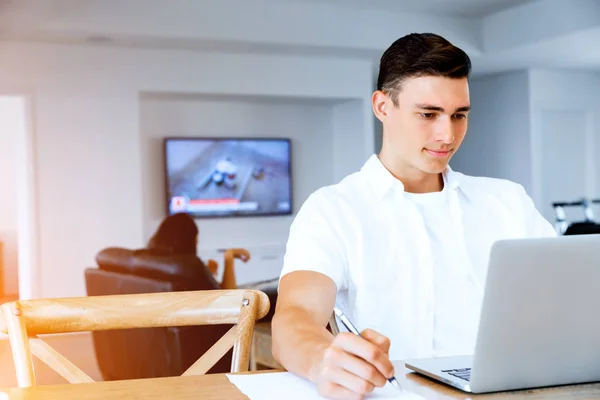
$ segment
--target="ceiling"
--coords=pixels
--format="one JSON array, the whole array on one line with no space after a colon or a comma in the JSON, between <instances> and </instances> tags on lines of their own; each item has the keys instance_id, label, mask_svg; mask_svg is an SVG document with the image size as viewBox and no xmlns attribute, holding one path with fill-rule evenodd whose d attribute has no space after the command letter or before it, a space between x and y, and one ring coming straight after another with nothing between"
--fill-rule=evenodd
<instances>
[{"instance_id":1,"label":"ceiling","mask_svg":"<svg viewBox=\"0 0 600 400\"><path fill-rule=\"evenodd\" d=\"M413 29L448 32L472 55L475 75L525 68L571 68L600 69L600 48L592 45L600 39L600 1L596 0L197 0L0 0L0 39L57 43L189 50L206 52L249 53L326 57L354 57L376 61L391 39Z\"/></svg>"},{"instance_id":2,"label":"ceiling","mask_svg":"<svg viewBox=\"0 0 600 400\"><path fill-rule=\"evenodd\" d=\"M473 17L481 17L518 5L532 1L530 0L417 0L419 1L411 0L283 0L293 2L307 2L326 3L349 7L369 9L379 9L397 12L408 12L429 13L437 15ZM274 1L283 1L281 0L271 0Z\"/></svg>"},{"instance_id":3,"label":"ceiling","mask_svg":"<svg viewBox=\"0 0 600 400\"><path fill-rule=\"evenodd\" d=\"M534 0L263 0L272 2L321 3L334 5L342 7L385 10L396 12L406 12L429 13L437 15L475 17L482 17L506 9L533 1ZM11 9L21 14L25 13L41 15L48 15L77 7L85 7L85 0L0 0L0 16L11 12ZM118 0L104 0L109 4L118 5ZM262 0L246 0L251 1L264 1Z\"/></svg>"}]
</instances>

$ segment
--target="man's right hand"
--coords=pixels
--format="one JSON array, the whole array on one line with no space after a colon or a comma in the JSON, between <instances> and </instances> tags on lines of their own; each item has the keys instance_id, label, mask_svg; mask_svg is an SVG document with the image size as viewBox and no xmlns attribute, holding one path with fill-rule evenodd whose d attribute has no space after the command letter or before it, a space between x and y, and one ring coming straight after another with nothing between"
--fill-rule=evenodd
<instances>
[{"instance_id":1,"label":"man's right hand","mask_svg":"<svg viewBox=\"0 0 600 400\"><path fill-rule=\"evenodd\" d=\"M310 374L310 379L317 384L318 391L321 396L332 399L360 399L366 394L373 391L375 387L383 387L386 383L387 379L392 377L394 373L394 368L389 358L390 342L388 338L372 330L368 329L360 333L362 337L349 333L339 333L334 339L330 346L323 351L320 363L316 367Z\"/></svg>"},{"instance_id":2,"label":"man's right hand","mask_svg":"<svg viewBox=\"0 0 600 400\"><path fill-rule=\"evenodd\" d=\"M325 327L332 316L336 298L336 285L330 278L320 273L309 271L296 271L283 276L280 282L275 314L272 320L273 357L286 370L314 382L321 396L332 399L360 399L375 388L385 385L386 379L393 375L393 366L389 359L390 340L379 333L368 329L362 332L360 336L350 333L342 332L334 337Z\"/></svg>"}]
</instances>

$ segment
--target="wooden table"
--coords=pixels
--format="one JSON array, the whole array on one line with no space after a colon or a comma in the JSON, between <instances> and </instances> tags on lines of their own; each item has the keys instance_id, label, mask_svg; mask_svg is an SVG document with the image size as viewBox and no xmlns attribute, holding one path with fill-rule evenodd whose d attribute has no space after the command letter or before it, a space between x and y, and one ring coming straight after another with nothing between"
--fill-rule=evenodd
<instances>
[{"instance_id":1,"label":"wooden table","mask_svg":"<svg viewBox=\"0 0 600 400\"><path fill-rule=\"evenodd\" d=\"M97 400L115 399L180 400L208 400L221 399L236 400L247 399L228 379L224 374L211 374L202 376L177 377L105 382L40 386L24 389L16 388L0 390L9 395L9 400L59 400L74 399ZM456 399L518 399L522 398L537 399L600 399L600 384L590 384L531 390L518 391L485 395L470 395L409 372L403 368L403 363L396 363L396 375L403 387L420 395L429 400ZM397 372L404 371L405 376ZM256 373L270 373L261 371Z\"/></svg>"}]
</instances>

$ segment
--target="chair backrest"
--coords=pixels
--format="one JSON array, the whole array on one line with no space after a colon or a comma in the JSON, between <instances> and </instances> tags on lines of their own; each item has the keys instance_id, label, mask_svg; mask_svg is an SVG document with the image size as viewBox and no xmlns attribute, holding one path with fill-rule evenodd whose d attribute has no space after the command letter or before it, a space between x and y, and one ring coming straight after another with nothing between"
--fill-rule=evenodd
<instances>
[{"instance_id":1,"label":"chair backrest","mask_svg":"<svg viewBox=\"0 0 600 400\"><path fill-rule=\"evenodd\" d=\"M235 325L182 375L200 375L205 373L226 353L233 347L231 372L243 372L248 370L250 350L255 321L264 317L270 308L268 296L259 290L214 290L86 297L53 299L42 299L10 302L1 306L5 324L0 324L0 330L9 335L19 387L35 386L32 354L48 365L71 383L92 382L91 378L36 335L119 329L224 324Z\"/></svg>"},{"instance_id":2,"label":"chair backrest","mask_svg":"<svg viewBox=\"0 0 600 400\"><path fill-rule=\"evenodd\" d=\"M179 376L186 370L230 329L231 325L215 325L126 329L91 332L94 350L98 371L105 381ZM130 274L113 272L97 268L87 268L85 272L86 296L100 296L168 292L192 291L214 289L202 285L196 280L164 280L148 278ZM206 373L228 373L231 369L232 351L230 350ZM271 300L271 308L275 304ZM260 290L260 288L245 288Z\"/></svg>"}]
</instances>

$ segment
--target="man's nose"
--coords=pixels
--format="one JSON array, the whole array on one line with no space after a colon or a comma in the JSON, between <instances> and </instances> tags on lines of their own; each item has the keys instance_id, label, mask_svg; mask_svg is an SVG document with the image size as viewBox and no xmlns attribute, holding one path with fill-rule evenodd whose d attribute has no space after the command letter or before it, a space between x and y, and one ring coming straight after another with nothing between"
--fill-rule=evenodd
<instances>
[{"instance_id":1,"label":"man's nose","mask_svg":"<svg viewBox=\"0 0 600 400\"><path fill-rule=\"evenodd\" d=\"M435 135L434 140L437 142L448 143L452 143L454 139L454 131L452 122L450 118L440 118L437 122L435 129Z\"/></svg>"}]
</instances>

